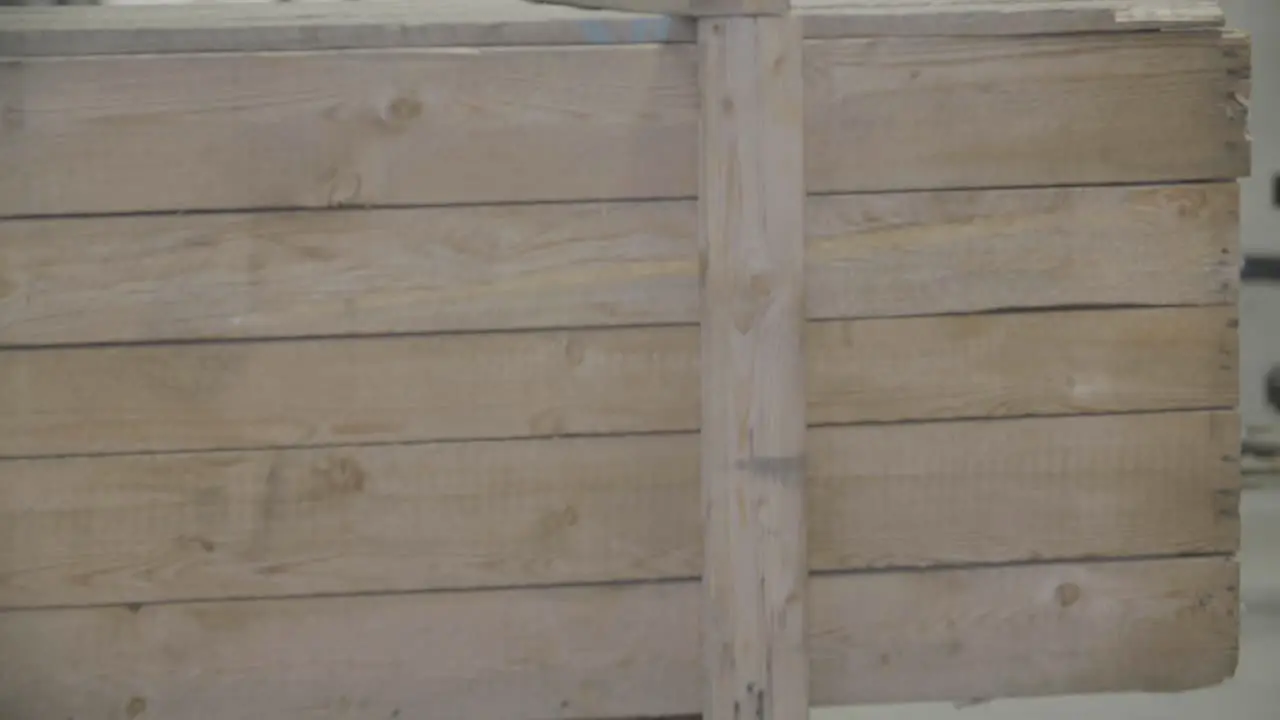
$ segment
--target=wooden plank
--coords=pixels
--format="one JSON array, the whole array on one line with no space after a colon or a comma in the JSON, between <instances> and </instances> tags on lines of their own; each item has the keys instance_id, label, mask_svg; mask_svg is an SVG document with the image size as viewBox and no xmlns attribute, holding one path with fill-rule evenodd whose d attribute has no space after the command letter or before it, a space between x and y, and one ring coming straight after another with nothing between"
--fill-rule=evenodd
<instances>
[{"instance_id":1,"label":"wooden plank","mask_svg":"<svg viewBox=\"0 0 1280 720\"><path fill-rule=\"evenodd\" d=\"M704 559L702 578L702 717L708 720L797 720L809 714L809 658L807 646L808 564L806 507L805 198L802 44L800 24L789 17L730 17L699 21L698 41L701 99L699 186L699 235L701 315L701 476Z\"/></svg>"},{"instance_id":2,"label":"wooden plank","mask_svg":"<svg viewBox=\"0 0 1280 720\"><path fill-rule=\"evenodd\" d=\"M0 385L0 457L293 446L695 430L699 415L698 328L675 327L533 333L5 351ZM807 328L808 421L819 424L1234 407L1237 401L1237 332L1234 308L1200 308L962 316L816 323Z\"/></svg>"},{"instance_id":3,"label":"wooden plank","mask_svg":"<svg viewBox=\"0 0 1280 720\"><path fill-rule=\"evenodd\" d=\"M56 11L0 8L0 56L89 55L137 53L317 50L366 48L667 43L693 42L693 23L659 16L638 18L618 13L591 13L509 0L434 0L430 3L388 2L352 7L341 3L297 5L242 3L173 6L62 7ZM798 0L793 3L809 38L887 35L1014 35L1203 28L1223 25L1222 11L1214 0L854 0Z\"/></svg>"},{"instance_id":4,"label":"wooden plank","mask_svg":"<svg viewBox=\"0 0 1280 720\"><path fill-rule=\"evenodd\" d=\"M695 51L688 45L634 45L620 47L492 48L310 53L12 59L0 62L0 166L0 215L625 199L688 198L696 194L697 100ZM807 183L812 193L1232 179L1249 171L1244 113L1231 97L1248 61L1235 38L1191 32L955 39L811 40L805 50Z\"/></svg>"},{"instance_id":5,"label":"wooden plank","mask_svg":"<svg viewBox=\"0 0 1280 720\"><path fill-rule=\"evenodd\" d=\"M700 703L698 584L690 583L154 606L0 613L0 708L14 718L128 717L130 708L172 720L244 720L342 714L373 718L541 717L554 718L655 717L696 713ZM813 694L817 705L1135 690L1172 691L1211 685L1233 674L1238 640L1238 567L1230 559L1208 558L815 577L812 595Z\"/></svg>"},{"instance_id":6,"label":"wooden plank","mask_svg":"<svg viewBox=\"0 0 1280 720\"><path fill-rule=\"evenodd\" d=\"M1220 26L1224 20L1221 8L1215 0L802 0L800 12L806 21L806 37L905 36L976 36L1124 32L1148 30L1180 30Z\"/></svg>"},{"instance_id":7,"label":"wooden plank","mask_svg":"<svg viewBox=\"0 0 1280 720\"><path fill-rule=\"evenodd\" d=\"M689 323L698 321L696 210L694 202L669 202L440 208L430 209L28 220L0 222L0 345L83 343ZM807 306L813 319L916 315L1059 306L1235 304L1238 284L1239 190L1235 182L1185 186L1072 188L814 197L808 199Z\"/></svg>"},{"instance_id":8,"label":"wooden plank","mask_svg":"<svg viewBox=\"0 0 1280 720\"><path fill-rule=\"evenodd\" d=\"M0 608L427 590L695 578L703 571L698 440L692 434L206 454L0 461ZM809 432L809 565L815 572L1092 558L1235 552L1239 545L1239 423L1235 413L1162 414L823 428Z\"/></svg>"},{"instance_id":9,"label":"wooden plank","mask_svg":"<svg viewBox=\"0 0 1280 720\"><path fill-rule=\"evenodd\" d=\"M575 7L582 9L616 11L627 13L656 14L690 17L748 16L788 14L790 10L790 0L528 0L534 3Z\"/></svg>"},{"instance_id":10,"label":"wooden plank","mask_svg":"<svg viewBox=\"0 0 1280 720\"><path fill-rule=\"evenodd\" d=\"M1182 310L1094 312L911 319L908 342L894 343L891 332L879 334L897 320L818 324L810 327L808 420L814 424L972 417L995 417L1168 409L1233 406L1238 396L1238 323L1233 309L1194 308ZM911 409L918 405L929 408L924 413Z\"/></svg>"}]
</instances>

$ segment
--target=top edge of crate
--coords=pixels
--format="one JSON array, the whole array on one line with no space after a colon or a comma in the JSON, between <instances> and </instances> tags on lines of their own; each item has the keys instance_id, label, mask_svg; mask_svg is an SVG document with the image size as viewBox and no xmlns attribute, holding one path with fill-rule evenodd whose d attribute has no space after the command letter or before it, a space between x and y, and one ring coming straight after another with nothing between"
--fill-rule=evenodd
<instances>
[{"instance_id":1,"label":"top edge of crate","mask_svg":"<svg viewBox=\"0 0 1280 720\"><path fill-rule=\"evenodd\" d=\"M582 10L510 0L438 0L431 2L204 3L199 0L193 4L171 5L0 8L0 56L49 56L185 52L240 52L384 48L663 43L691 42L694 33L689 19ZM1216 0L795 0L793 7L804 20L806 37L1037 35L1220 27L1224 18Z\"/></svg>"}]
</instances>

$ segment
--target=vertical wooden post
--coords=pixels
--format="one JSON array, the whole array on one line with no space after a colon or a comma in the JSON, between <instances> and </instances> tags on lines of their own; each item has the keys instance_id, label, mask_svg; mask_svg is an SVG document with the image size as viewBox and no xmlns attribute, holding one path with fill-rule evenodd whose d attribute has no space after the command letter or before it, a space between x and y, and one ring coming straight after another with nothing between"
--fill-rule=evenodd
<instances>
[{"instance_id":1,"label":"vertical wooden post","mask_svg":"<svg viewBox=\"0 0 1280 720\"><path fill-rule=\"evenodd\" d=\"M806 638L807 532L805 514L804 252L803 117L800 28L798 20L783 15L700 18L698 24L702 96L700 191L700 240L702 283L702 471L705 547L703 630L706 720L804 720L809 712Z\"/></svg>"},{"instance_id":2,"label":"vertical wooden post","mask_svg":"<svg viewBox=\"0 0 1280 720\"><path fill-rule=\"evenodd\" d=\"M804 172L802 50L800 22L789 15L789 0L534 0L589 8L678 14L697 18L701 79L700 240L702 307L702 473L705 549L703 627L704 720L806 720L809 710L806 606L808 577L805 473L804 280Z\"/></svg>"}]
</instances>

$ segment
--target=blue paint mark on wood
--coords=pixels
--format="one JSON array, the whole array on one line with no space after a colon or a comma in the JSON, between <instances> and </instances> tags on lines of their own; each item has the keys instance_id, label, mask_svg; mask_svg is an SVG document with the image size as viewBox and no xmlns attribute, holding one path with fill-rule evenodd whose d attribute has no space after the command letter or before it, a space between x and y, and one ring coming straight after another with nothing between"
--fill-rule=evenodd
<instances>
[{"instance_id":1,"label":"blue paint mark on wood","mask_svg":"<svg viewBox=\"0 0 1280 720\"><path fill-rule=\"evenodd\" d=\"M654 18L644 18L631 21L630 26L630 37L632 41L638 43L655 42L665 42L670 39L670 34L672 22L669 16Z\"/></svg>"},{"instance_id":2,"label":"blue paint mark on wood","mask_svg":"<svg viewBox=\"0 0 1280 720\"><path fill-rule=\"evenodd\" d=\"M650 18L639 18L627 21L584 20L579 23L582 36L587 43L596 44L611 44L623 42L638 43L661 43L671 41L673 18L666 16Z\"/></svg>"},{"instance_id":3,"label":"blue paint mark on wood","mask_svg":"<svg viewBox=\"0 0 1280 720\"><path fill-rule=\"evenodd\" d=\"M614 42L613 36L607 23L599 20L587 20L580 23L582 34L586 42L594 44L610 44Z\"/></svg>"}]
</instances>

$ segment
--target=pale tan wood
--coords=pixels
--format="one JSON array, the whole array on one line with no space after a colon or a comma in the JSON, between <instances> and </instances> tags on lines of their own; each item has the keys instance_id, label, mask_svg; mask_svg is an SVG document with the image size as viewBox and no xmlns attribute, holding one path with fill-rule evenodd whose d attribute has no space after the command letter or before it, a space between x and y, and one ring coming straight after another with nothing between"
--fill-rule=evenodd
<instances>
[{"instance_id":1,"label":"pale tan wood","mask_svg":"<svg viewBox=\"0 0 1280 720\"><path fill-rule=\"evenodd\" d=\"M808 329L808 421L813 424L968 417L989 417L1204 407L1233 407L1237 398L1238 325L1233 308L1192 308L1167 310L959 316L939 318L811 324ZM893 323L905 323L894 332Z\"/></svg>"},{"instance_id":2,"label":"pale tan wood","mask_svg":"<svg viewBox=\"0 0 1280 720\"><path fill-rule=\"evenodd\" d=\"M603 10L629 13L658 14L689 17L748 16L767 16L787 14L790 9L790 0L528 0L533 3L574 7L589 10Z\"/></svg>"},{"instance_id":3,"label":"pale tan wood","mask_svg":"<svg viewBox=\"0 0 1280 720\"><path fill-rule=\"evenodd\" d=\"M365 3L356 8L340 3L317 5L238 3L185 6L126 6L60 8L58 12L0 9L0 54L33 56L173 52L246 51L608 43L692 42L694 25L664 17L636 18L620 13L578 11L505 0L434 1L428 4L392 2ZM794 9L804 22L806 37L984 35L1072 33L1216 27L1224 23L1220 7L1211 0L920 0L871 0L833 3L796 1Z\"/></svg>"},{"instance_id":4,"label":"pale tan wood","mask_svg":"<svg viewBox=\"0 0 1280 720\"><path fill-rule=\"evenodd\" d=\"M216 3L180 6L128 6L60 8L56 11L0 9L0 55L31 56L177 52L316 50L363 48L693 42L693 22L658 16L638 18L620 13L579 11L512 0L433 0L429 3L402 2L298 4L268 3ZM797 0L794 5L809 38L891 35L903 36L1048 34L1216 27L1224 23L1221 8L1211 0L840 0Z\"/></svg>"},{"instance_id":5,"label":"pale tan wood","mask_svg":"<svg viewBox=\"0 0 1280 720\"><path fill-rule=\"evenodd\" d=\"M167 720L256 720L314 715L371 718L568 718L645 717L696 713L700 703L698 584L691 583L155 606L0 613L0 693L6 712L16 718L125 718L130 707ZM1210 558L815 577L812 595L813 695L817 705L1134 690L1173 691L1213 684L1233 674L1238 638L1238 568L1231 559Z\"/></svg>"},{"instance_id":6,"label":"pale tan wood","mask_svg":"<svg viewBox=\"0 0 1280 720\"><path fill-rule=\"evenodd\" d=\"M696 192L697 102L695 49L686 45L409 50L350 53L233 54L35 59L0 64L0 103L6 108L0 138L0 215L629 198L692 197ZM812 192L1175 181L1236 177L1248 171L1245 120L1232 97L1247 59L1217 31L1017 38L813 40L806 47L807 182Z\"/></svg>"},{"instance_id":7,"label":"pale tan wood","mask_svg":"<svg viewBox=\"0 0 1280 720\"><path fill-rule=\"evenodd\" d=\"M701 101L699 185L699 235L701 315L701 407L700 454L704 559L702 575L702 717L708 720L798 720L809 717L809 658L807 645L808 564L806 507L805 242L805 197L802 47L800 23L789 17L730 17L699 20L698 41Z\"/></svg>"},{"instance_id":8,"label":"pale tan wood","mask_svg":"<svg viewBox=\"0 0 1280 720\"><path fill-rule=\"evenodd\" d=\"M699 419L698 328L676 327L419 337L5 351L0 357L0 457L289 446L693 430ZM1234 307L1027 313L813 323L807 328L808 420L817 424L1234 407L1237 400L1237 333Z\"/></svg>"},{"instance_id":9,"label":"pale tan wood","mask_svg":"<svg viewBox=\"0 0 1280 720\"><path fill-rule=\"evenodd\" d=\"M199 338L236 338L681 323L698 320L695 203L671 202L440 208L435 209L29 220L0 222L0 344L96 343ZM933 314L1057 306L1234 304L1238 283L1239 191L1235 182L1161 187L1073 188L816 197L808 199L807 304L810 319Z\"/></svg>"},{"instance_id":10,"label":"pale tan wood","mask_svg":"<svg viewBox=\"0 0 1280 720\"><path fill-rule=\"evenodd\" d=\"M801 0L797 4L806 18L806 37L814 37L819 25L826 27L825 37L888 35L916 36L1027 35L1205 28L1223 24L1222 8L1216 0Z\"/></svg>"},{"instance_id":11,"label":"pale tan wood","mask_svg":"<svg viewBox=\"0 0 1280 720\"><path fill-rule=\"evenodd\" d=\"M426 590L687 578L701 575L703 549L697 438L689 435L513 441L333 449L0 462L0 608ZM1239 547L1239 421L1234 413L1172 413L811 429L809 436L809 566L816 571L1233 552Z\"/></svg>"},{"instance_id":12,"label":"pale tan wood","mask_svg":"<svg viewBox=\"0 0 1280 720\"><path fill-rule=\"evenodd\" d=\"M1244 31L1226 31L1223 35L1226 51L1226 56L1230 65L1230 82L1227 106L1228 115L1236 120L1247 122L1250 108L1252 87L1251 48L1250 36Z\"/></svg>"}]
</instances>

